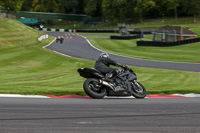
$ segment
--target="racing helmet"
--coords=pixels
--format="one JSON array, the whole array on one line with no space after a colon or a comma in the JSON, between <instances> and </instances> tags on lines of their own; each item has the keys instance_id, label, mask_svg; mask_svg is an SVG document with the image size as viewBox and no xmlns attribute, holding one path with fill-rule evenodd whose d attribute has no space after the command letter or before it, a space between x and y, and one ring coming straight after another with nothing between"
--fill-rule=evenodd
<instances>
[{"instance_id":1,"label":"racing helmet","mask_svg":"<svg viewBox=\"0 0 200 133\"><path fill-rule=\"evenodd\" d=\"M102 53L101 52L100 57L103 57L108 58L109 56L109 54L107 53Z\"/></svg>"}]
</instances>

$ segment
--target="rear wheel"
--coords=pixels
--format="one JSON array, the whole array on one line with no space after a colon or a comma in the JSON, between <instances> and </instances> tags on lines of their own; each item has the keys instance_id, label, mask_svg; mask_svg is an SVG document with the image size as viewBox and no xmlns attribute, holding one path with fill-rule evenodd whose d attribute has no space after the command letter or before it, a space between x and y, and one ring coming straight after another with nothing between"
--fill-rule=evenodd
<instances>
[{"instance_id":1,"label":"rear wheel","mask_svg":"<svg viewBox=\"0 0 200 133\"><path fill-rule=\"evenodd\" d=\"M134 81L136 82L131 83L131 87L132 95L136 98L142 99L146 97L146 90L144 86L138 82Z\"/></svg>"},{"instance_id":2,"label":"rear wheel","mask_svg":"<svg viewBox=\"0 0 200 133\"><path fill-rule=\"evenodd\" d=\"M84 82L83 86L85 93L91 97L91 98L98 99L102 99L106 94L106 90L104 87L103 89L101 85L99 85L99 81L98 80L93 78L90 78L88 79Z\"/></svg>"}]
</instances>

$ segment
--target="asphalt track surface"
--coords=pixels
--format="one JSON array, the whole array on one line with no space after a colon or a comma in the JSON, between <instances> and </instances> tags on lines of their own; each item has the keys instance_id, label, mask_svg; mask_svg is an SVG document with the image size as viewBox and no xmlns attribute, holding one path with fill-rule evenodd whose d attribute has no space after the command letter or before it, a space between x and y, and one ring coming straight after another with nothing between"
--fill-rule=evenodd
<instances>
[{"instance_id":1,"label":"asphalt track surface","mask_svg":"<svg viewBox=\"0 0 200 133\"><path fill-rule=\"evenodd\" d=\"M72 57L82 58L92 60L97 60L99 56L102 51L99 50L90 45L90 44L84 37L78 36L72 36L72 34L71 32L72 39L66 39L66 37L63 43L63 44L58 43L54 42L50 45L45 47L46 48ZM127 57L116 55L110 54L110 57L120 63L127 65L143 67L157 68L166 69L178 70L189 71L193 71L200 72L200 64L196 63L192 63L174 62L162 61L150 60L142 59ZM57 32L45 32L48 34L56 37L59 35L64 36L65 38L65 33Z\"/></svg>"},{"instance_id":2,"label":"asphalt track surface","mask_svg":"<svg viewBox=\"0 0 200 133\"><path fill-rule=\"evenodd\" d=\"M130 99L104 99L98 100L86 98L78 99L64 99L60 98L38 99L12 98L0 98L0 133L200 133L200 98L170 98Z\"/></svg>"}]
</instances>

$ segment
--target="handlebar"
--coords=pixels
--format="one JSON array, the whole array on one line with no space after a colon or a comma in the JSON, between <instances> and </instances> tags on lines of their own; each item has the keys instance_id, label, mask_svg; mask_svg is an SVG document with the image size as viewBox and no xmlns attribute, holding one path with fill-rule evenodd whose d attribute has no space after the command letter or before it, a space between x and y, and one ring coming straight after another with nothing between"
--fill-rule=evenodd
<instances>
[{"instance_id":1,"label":"handlebar","mask_svg":"<svg viewBox=\"0 0 200 133\"><path fill-rule=\"evenodd\" d=\"M129 66L120 67L122 68L122 71L121 72L123 73L130 70L131 69L127 67Z\"/></svg>"}]
</instances>

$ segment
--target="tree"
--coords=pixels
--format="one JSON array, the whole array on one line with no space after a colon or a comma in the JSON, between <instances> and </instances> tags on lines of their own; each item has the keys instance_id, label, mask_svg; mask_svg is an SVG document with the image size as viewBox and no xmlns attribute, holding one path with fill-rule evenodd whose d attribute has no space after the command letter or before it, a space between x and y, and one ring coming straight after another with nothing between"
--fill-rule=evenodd
<instances>
[{"instance_id":1,"label":"tree","mask_svg":"<svg viewBox=\"0 0 200 133\"><path fill-rule=\"evenodd\" d=\"M79 7L78 6L79 3L82 3L77 0L58 0L59 4L59 6L60 12L69 13L71 13L76 14Z\"/></svg>"},{"instance_id":2,"label":"tree","mask_svg":"<svg viewBox=\"0 0 200 133\"><path fill-rule=\"evenodd\" d=\"M102 3L102 9L103 15L105 19L110 20L113 22L114 19L117 19L119 21L124 18L125 14L126 7L125 7L127 0L103 0Z\"/></svg>"},{"instance_id":3,"label":"tree","mask_svg":"<svg viewBox=\"0 0 200 133\"><path fill-rule=\"evenodd\" d=\"M33 0L24 0L24 2L22 6L21 11L30 11L32 7L32 4Z\"/></svg>"},{"instance_id":4,"label":"tree","mask_svg":"<svg viewBox=\"0 0 200 133\"><path fill-rule=\"evenodd\" d=\"M102 6L103 16L105 20L109 20L113 21L115 17L115 16L114 13L115 15L115 10L112 3L113 3L113 1L107 0L103 0L102 2Z\"/></svg>"},{"instance_id":5,"label":"tree","mask_svg":"<svg viewBox=\"0 0 200 133\"><path fill-rule=\"evenodd\" d=\"M8 10L8 12L9 14L9 11L12 11L16 13L20 10L24 1L25 0L0 0L0 4L3 10Z\"/></svg>"},{"instance_id":6,"label":"tree","mask_svg":"<svg viewBox=\"0 0 200 133\"><path fill-rule=\"evenodd\" d=\"M200 8L199 4L200 6L200 1L198 0L194 0L190 1L192 0L187 0L186 2L187 6L187 10L186 10L188 15L193 15L193 23L196 23L196 16L199 16L200 14Z\"/></svg>"},{"instance_id":7,"label":"tree","mask_svg":"<svg viewBox=\"0 0 200 133\"><path fill-rule=\"evenodd\" d=\"M84 13L87 13L85 14L90 15L96 17L102 16L102 11L101 6L102 0L85 0L84 3Z\"/></svg>"},{"instance_id":8,"label":"tree","mask_svg":"<svg viewBox=\"0 0 200 133\"><path fill-rule=\"evenodd\" d=\"M168 9L174 9L175 13L175 22L178 23L177 18L177 7L179 6L180 0L168 0Z\"/></svg>"},{"instance_id":9,"label":"tree","mask_svg":"<svg viewBox=\"0 0 200 133\"><path fill-rule=\"evenodd\" d=\"M152 9L150 13L149 11L147 15L151 17L160 17L167 13L166 10L167 5L167 1L165 0L154 0L155 4L155 5Z\"/></svg>"},{"instance_id":10,"label":"tree","mask_svg":"<svg viewBox=\"0 0 200 133\"><path fill-rule=\"evenodd\" d=\"M87 15L89 15L93 16L95 13L97 9L97 4L96 0L85 0L85 4L84 2L85 6L84 11Z\"/></svg>"},{"instance_id":11,"label":"tree","mask_svg":"<svg viewBox=\"0 0 200 133\"><path fill-rule=\"evenodd\" d=\"M59 12L59 9L57 0L33 0L32 5L32 7L31 11L42 12L51 12L52 13Z\"/></svg>"},{"instance_id":12,"label":"tree","mask_svg":"<svg viewBox=\"0 0 200 133\"><path fill-rule=\"evenodd\" d=\"M141 24L143 21L143 15L155 6L155 2L152 0L137 0L137 3L135 8L135 12L139 15L141 19Z\"/></svg>"},{"instance_id":13,"label":"tree","mask_svg":"<svg viewBox=\"0 0 200 133\"><path fill-rule=\"evenodd\" d=\"M131 10L133 7L132 1L134 0L117 0L119 1L115 2L115 8L117 9L116 14L116 16L118 20L118 22L123 22L127 20L127 19L131 19L133 16L132 17L133 11L134 10Z\"/></svg>"}]
</instances>

